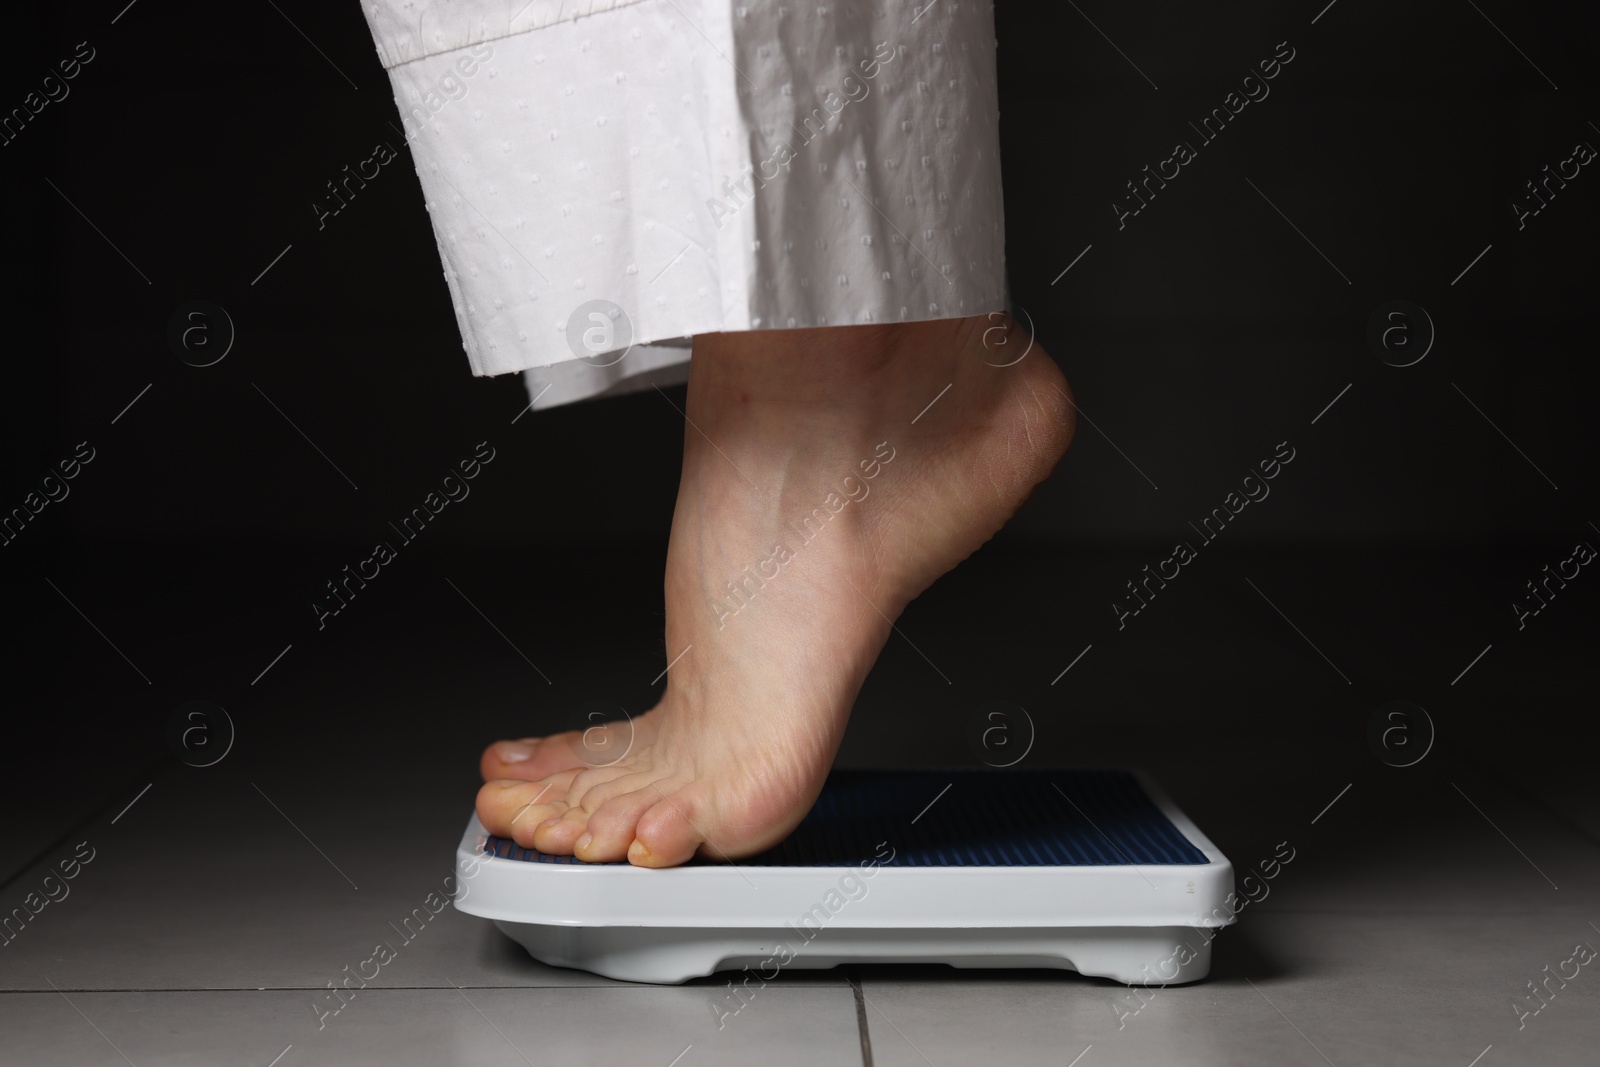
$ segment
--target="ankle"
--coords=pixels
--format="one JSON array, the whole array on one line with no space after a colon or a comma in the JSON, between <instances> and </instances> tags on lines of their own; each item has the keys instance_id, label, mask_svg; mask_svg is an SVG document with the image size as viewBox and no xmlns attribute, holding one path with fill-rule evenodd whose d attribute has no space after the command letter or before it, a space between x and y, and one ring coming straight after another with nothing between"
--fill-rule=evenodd
<instances>
[{"instance_id":1,"label":"ankle","mask_svg":"<svg viewBox=\"0 0 1600 1067\"><path fill-rule=\"evenodd\" d=\"M968 336L982 318L976 319L701 335L695 338L689 390L690 417L720 418L753 408L763 408L763 415L785 410L832 422L881 409L887 414L897 410L902 400L921 394L931 384L949 382L968 347Z\"/></svg>"}]
</instances>

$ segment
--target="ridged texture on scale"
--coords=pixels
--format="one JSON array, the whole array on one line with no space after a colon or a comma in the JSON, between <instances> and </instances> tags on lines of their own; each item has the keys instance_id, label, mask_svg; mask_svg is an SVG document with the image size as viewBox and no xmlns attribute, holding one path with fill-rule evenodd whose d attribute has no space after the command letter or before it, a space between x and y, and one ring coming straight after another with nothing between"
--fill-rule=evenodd
<instances>
[{"instance_id":1,"label":"ridged texture on scale","mask_svg":"<svg viewBox=\"0 0 1600 1067\"><path fill-rule=\"evenodd\" d=\"M1120 771L959 771L837 771L831 774L815 806L791 836L775 848L738 864L751 867L852 867L893 854L887 865L917 867L1203 865L1208 859L1167 819L1131 774ZM518 846L511 840L490 836L483 850L499 857L534 862L583 865L573 857L547 855Z\"/></svg>"}]
</instances>

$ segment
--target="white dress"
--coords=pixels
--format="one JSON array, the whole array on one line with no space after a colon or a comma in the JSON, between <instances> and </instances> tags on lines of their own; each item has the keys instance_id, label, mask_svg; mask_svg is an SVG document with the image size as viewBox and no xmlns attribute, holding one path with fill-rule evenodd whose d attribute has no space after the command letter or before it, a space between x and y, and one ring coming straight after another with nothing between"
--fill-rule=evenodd
<instances>
[{"instance_id":1,"label":"white dress","mask_svg":"<svg viewBox=\"0 0 1600 1067\"><path fill-rule=\"evenodd\" d=\"M1005 281L992 4L987 0L779 3L761 0L365 0L365 13L392 86L419 176L471 369L479 376L523 371L536 408L686 379L693 334L970 316L1005 308Z\"/></svg>"}]
</instances>

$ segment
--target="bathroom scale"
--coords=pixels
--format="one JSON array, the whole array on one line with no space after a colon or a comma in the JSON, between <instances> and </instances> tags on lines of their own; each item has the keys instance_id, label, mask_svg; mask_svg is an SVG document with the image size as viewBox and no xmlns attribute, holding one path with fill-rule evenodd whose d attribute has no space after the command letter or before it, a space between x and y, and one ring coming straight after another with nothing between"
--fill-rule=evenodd
<instances>
[{"instance_id":1,"label":"bathroom scale","mask_svg":"<svg viewBox=\"0 0 1600 1067\"><path fill-rule=\"evenodd\" d=\"M767 980L785 968L830 968L841 964L937 962L959 967L1040 967L1065 969L1135 985L1189 983L1207 975L1215 930L1234 923L1232 865L1145 774L1117 770L833 771L811 812L785 841L762 854L732 862L710 858L666 870L543 854L487 833L474 815L458 845L456 909L488 919L540 961L633 982L676 983L722 970L743 970Z\"/></svg>"}]
</instances>

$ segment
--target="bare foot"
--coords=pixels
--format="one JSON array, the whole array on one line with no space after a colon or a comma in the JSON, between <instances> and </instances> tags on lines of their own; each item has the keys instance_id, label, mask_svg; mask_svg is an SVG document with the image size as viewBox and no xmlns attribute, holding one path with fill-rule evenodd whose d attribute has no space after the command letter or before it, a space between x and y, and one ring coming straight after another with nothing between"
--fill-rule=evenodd
<instances>
[{"instance_id":1,"label":"bare foot","mask_svg":"<svg viewBox=\"0 0 1600 1067\"><path fill-rule=\"evenodd\" d=\"M665 585L667 656L677 658L660 705L640 720L628 755L604 767L583 758L581 733L558 735L533 745L529 759L507 765L502 742L484 755L486 782L477 798L478 813L487 830L547 853L657 867L750 855L781 841L810 810L837 750L855 697L906 604L996 533L1063 455L1073 435L1074 409L1064 377L1040 348L1004 367L1029 341L1019 326L1001 347L995 319L974 318L906 324L696 336L687 405L683 469L669 547Z\"/></svg>"}]
</instances>

